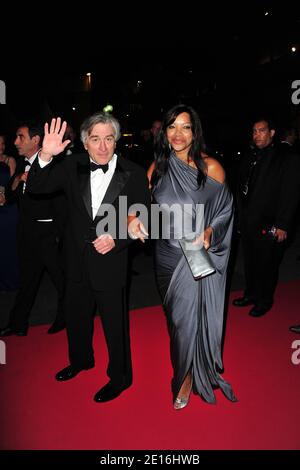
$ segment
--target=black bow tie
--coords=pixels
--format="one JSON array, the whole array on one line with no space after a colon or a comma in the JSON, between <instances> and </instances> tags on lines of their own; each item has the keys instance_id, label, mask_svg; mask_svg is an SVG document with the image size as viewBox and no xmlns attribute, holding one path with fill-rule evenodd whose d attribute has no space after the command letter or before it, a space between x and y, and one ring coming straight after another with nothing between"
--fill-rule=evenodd
<instances>
[{"instance_id":1,"label":"black bow tie","mask_svg":"<svg viewBox=\"0 0 300 470\"><path fill-rule=\"evenodd\" d=\"M93 162L90 162L90 170L93 171L100 169L105 173L107 170L108 172L109 167L108 163L101 165L102 164L97 164Z\"/></svg>"}]
</instances>

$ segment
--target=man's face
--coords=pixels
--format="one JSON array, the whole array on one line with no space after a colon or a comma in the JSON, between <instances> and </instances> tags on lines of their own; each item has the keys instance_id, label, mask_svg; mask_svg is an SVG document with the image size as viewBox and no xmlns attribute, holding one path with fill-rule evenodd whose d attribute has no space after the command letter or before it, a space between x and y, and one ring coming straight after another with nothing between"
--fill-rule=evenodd
<instances>
[{"instance_id":1,"label":"man's face","mask_svg":"<svg viewBox=\"0 0 300 470\"><path fill-rule=\"evenodd\" d=\"M21 127L17 130L16 137L14 143L16 147L19 154L25 157L29 158L32 156L38 151L39 147L39 140L40 140L39 136L34 136L30 138L29 132L27 127Z\"/></svg>"},{"instance_id":2,"label":"man's face","mask_svg":"<svg viewBox=\"0 0 300 470\"><path fill-rule=\"evenodd\" d=\"M100 164L104 164L109 162L113 156L116 146L115 135L115 131L113 127L110 123L102 124L104 123L100 123L95 125L87 138L84 146L90 156L96 163Z\"/></svg>"},{"instance_id":3,"label":"man's face","mask_svg":"<svg viewBox=\"0 0 300 470\"><path fill-rule=\"evenodd\" d=\"M253 141L257 147L261 149L267 147L272 141L275 131L269 129L268 124L266 121L259 121L254 124L253 129Z\"/></svg>"},{"instance_id":4,"label":"man's face","mask_svg":"<svg viewBox=\"0 0 300 470\"><path fill-rule=\"evenodd\" d=\"M162 123L160 122L162 121L155 121L152 123L151 132L154 137L156 137L157 136L161 128Z\"/></svg>"}]
</instances>

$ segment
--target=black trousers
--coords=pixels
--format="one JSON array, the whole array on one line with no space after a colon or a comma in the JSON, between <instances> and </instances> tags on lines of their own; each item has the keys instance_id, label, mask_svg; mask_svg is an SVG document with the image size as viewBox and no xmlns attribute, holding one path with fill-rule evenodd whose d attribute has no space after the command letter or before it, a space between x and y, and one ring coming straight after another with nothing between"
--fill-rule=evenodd
<instances>
[{"instance_id":1,"label":"black trousers","mask_svg":"<svg viewBox=\"0 0 300 470\"><path fill-rule=\"evenodd\" d=\"M125 388L131 385L132 381L132 371L129 332L129 321L126 297L126 288L119 287L101 291L94 290L90 283L88 273L85 272L84 279L79 283L67 281L65 300L66 300L66 319L69 350L69 360L72 367L81 369L82 368L90 367L94 365L94 353L92 344L95 306L96 304L99 310L109 355L109 362L107 370L107 374L111 381L113 386L117 388Z\"/></svg>"},{"instance_id":2,"label":"black trousers","mask_svg":"<svg viewBox=\"0 0 300 470\"><path fill-rule=\"evenodd\" d=\"M278 280L278 273L280 264L282 260L285 248L285 242L278 243L277 241L269 238L260 238L254 239L246 233L242 232L242 244L244 260L244 267L246 283L245 296L251 298L257 307L268 308L272 307L274 294Z\"/></svg>"},{"instance_id":3,"label":"black trousers","mask_svg":"<svg viewBox=\"0 0 300 470\"><path fill-rule=\"evenodd\" d=\"M18 250L20 270L20 288L16 297L13 309L10 314L10 319L9 324L13 327L22 329L28 327L28 321L33 304L36 296L43 271L47 270L58 294L57 319L64 319L63 299L64 297L64 279L58 247L56 231L52 222L33 222L25 227L21 227L18 234Z\"/></svg>"}]
</instances>

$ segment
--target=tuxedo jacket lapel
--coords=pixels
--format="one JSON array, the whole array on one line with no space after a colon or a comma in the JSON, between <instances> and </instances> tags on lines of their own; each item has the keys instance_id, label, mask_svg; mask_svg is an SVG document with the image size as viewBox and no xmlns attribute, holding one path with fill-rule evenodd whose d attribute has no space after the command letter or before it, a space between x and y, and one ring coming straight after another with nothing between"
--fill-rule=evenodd
<instances>
[{"instance_id":1,"label":"tuxedo jacket lapel","mask_svg":"<svg viewBox=\"0 0 300 470\"><path fill-rule=\"evenodd\" d=\"M118 196L128 180L130 176L130 171L126 170L123 169L118 160L117 159L117 163L115 171L101 204L112 204L114 201Z\"/></svg>"},{"instance_id":2,"label":"tuxedo jacket lapel","mask_svg":"<svg viewBox=\"0 0 300 470\"><path fill-rule=\"evenodd\" d=\"M92 213L92 209L90 177L90 169L88 155L86 155L86 159L84 161L78 162L77 170L77 174L79 183L80 192L86 209L91 219L93 219ZM118 196L122 190L129 178L131 172L123 169L118 160L117 161L116 168L114 174L106 192L102 202L99 209L100 209L102 204L112 204Z\"/></svg>"},{"instance_id":3,"label":"tuxedo jacket lapel","mask_svg":"<svg viewBox=\"0 0 300 470\"><path fill-rule=\"evenodd\" d=\"M88 158L87 156L87 161L83 163L79 162L78 163L77 169L77 173L79 184L80 192L86 209L91 219L93 218L92 215L92 206L91 195L90 174L90 170Z\"/></svg>"}]
</instances>

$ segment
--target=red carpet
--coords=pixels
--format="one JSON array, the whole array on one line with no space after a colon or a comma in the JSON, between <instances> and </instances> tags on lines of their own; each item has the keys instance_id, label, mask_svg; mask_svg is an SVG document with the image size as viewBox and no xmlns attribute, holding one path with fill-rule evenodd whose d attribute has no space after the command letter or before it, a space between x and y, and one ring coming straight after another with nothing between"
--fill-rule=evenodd
<instances>
[{"instance_id":1,"label":"red carpet","mask_svg":"<svg viewBox=\"0 0 300 470\"><path fill-rule=\"evenodd\" d=\"M259 318L248 317L248 308L239 309L231 306L228 315L224 353L225 377L232 385L240 402L232 404L217 390L217 405L208 405L194 394L187 409L176 411L172 409L170 389L171 371L168 338L164 316L161 307L148 308L131 312L131 330L134 376L134 385L114 401L104 404L95 404L92 399L94 394L107 380L105 372L107 357L99 317L95 321L95 345L96 368L83 372L70 382L59 383L54 380L55 373L67 364L67 346L65 332L52 336L46 334L47 326L32 327L27 338L12 337L5 339L7 355L6 365L0 365L1 389L0 415L1 421L0 449L170 449L300 449L299 429L300 415L299 397L300 383L300 365L293 365L291 361L293 340L300 340L300 335L288 332L289 325L300 323L299 295L300 281L294 281L279 286L274 307L266 316Z\"/></svg>"}]
</instances>

